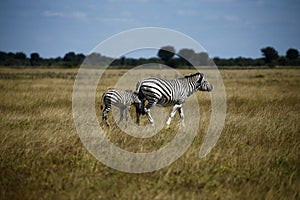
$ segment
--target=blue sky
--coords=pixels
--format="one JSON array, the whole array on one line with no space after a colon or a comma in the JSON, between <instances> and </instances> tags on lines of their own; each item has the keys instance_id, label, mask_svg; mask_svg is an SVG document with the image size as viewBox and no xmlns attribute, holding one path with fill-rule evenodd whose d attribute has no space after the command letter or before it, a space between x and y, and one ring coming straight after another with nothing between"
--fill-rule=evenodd
<instances>
[{"instance_id":1,"label":"blue sky","mask_svg":"<svg viewBox=\"0 0 300 200\"><path fill-rule=\"evenodd\" d=\"M122 31L134 28L147 27L158 27L174 29L191 37L201 44L207 51L211 57L217 56L226 58L239 56L256 58L261 56L260 49L267 46L272 46L278 51L280 55L284 55L288 48L297 48L300 52L300 13L300 0L294 0L105 0L101 1L91 0L82 1L66 0L57 1L39 0L0 0L0 51L13 52L24 52L28 56L33 52L37 52L43 57L54 57L61 56L70 51L87 54L98 44L109 37Z\"/></svg>"}]
</instances>

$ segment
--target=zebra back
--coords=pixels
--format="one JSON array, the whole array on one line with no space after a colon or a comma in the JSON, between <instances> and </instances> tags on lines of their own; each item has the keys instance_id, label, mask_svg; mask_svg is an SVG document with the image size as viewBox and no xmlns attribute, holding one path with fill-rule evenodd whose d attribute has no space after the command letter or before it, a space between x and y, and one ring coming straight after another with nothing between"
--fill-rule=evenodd
<instances>
[{"instance_id":1,"label":"zebra back","mask_svg":"<svg viewBox=\"0 0 300 200\"><path fill-rule=\"evenodd\" d=\"M138 97L138 94L130 90L124 90L126 91L115 89L110 89L106 91L105 91L102 96L102 102L107 105L113 105L118 107L122 107L129 106L135 103L137 104L141 102Z\"/></svg>"},{"instance_id":2,"label":"zebra back","mask_svg":"<svg viewBox=\"0 0 300 200\"><path fill-rule=\"evenodd\" d=\"M141 99L145 98L149 100L150 99L157 102L158 106L159 105L167 106L176 103L183 103L187 97L196 91L201 84L203 78L203 74L197 73L192 75L177 79L172 80L168 80L159 78L148 78L141 81L137 84L137 91Z\"/></svg>"}]
</instances>

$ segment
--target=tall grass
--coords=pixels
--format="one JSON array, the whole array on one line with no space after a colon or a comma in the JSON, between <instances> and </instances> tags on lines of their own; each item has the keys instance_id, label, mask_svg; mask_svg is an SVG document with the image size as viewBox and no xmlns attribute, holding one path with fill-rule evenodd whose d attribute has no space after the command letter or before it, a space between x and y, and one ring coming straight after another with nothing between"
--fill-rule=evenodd
<instances>
[{"instance_id":1,"label":"tall grass","mask_svg":"<svg viewBox=\"0 0 300 200\"><path fill-rule=\"evenodd\" d=\"M188 151L174 163L167 167L158 171L142 174L133 174L121 172L107 167L94 158L83 146L74 127L72 115L72 92L74 77L54 76L47 77L48 69L24 70L1 69L0 75L0 136L0 191L1 199L172 199L300 199L300 193L300 90L300 70L227 70L221 71L227 94L227 113L226 122L220 138L215 147L205 159L200 160L197 155L210 119L210 99L208 94L197 93L201 112L201 119L197 136ZM179 120L177 114L169 130L165 129L150 139L139 139L126 135L116 127L106 130L109 138L119 146L131 151L142 152L152 151L168 143L174 136ZM127 71L108 70L105 74L103 81L98 88L96 103L100 103L101 92ZM57 69L48 74L74 74L76 70L63 70ZM188 74L193 72L185 70L181 74ZM25 76L15 76L19 73L27 74ZM101 121L101 114L98 108L98 116ZM143 118L142 124L146 124L147 120ZM114 123L111 114L109 120ZM44 76L36 76L40 73Z\"/></svg>"}]
</instances>

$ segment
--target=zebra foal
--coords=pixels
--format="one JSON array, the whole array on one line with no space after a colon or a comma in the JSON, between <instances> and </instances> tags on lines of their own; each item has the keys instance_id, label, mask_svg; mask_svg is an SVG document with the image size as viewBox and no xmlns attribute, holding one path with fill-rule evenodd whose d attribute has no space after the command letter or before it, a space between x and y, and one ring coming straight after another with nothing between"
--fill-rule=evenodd
<instances>
[{"instance_id":1,"label":"zebra foal","mask_svg":"<svg viewBox=\"0 0 300 200\"><path fill-rule=\"evenodd\" d=\"M141 110L147 115L148 119L153 126L154 121L150 113L150 110L153 106L158 105L163 107L174 106L167 121L167 126L168 128L177 110L180 116L182 126L185 127L184 120L184 115L182 106L186 99L188 97L197 91L203 91L212 92L213 86L204 78L204 74L200 73L194 74L173 80L168 80L154 77L141 80L137 85L137 92L144 108L145 100L149 101L145 108ZM137 119L139 116L137 113ZM139 121L139 119L136 120Z\"/></svg>"},{"instance_id":2,"label":"zebra foal","mask_svg":"<svg viewBox=\"0 0 300 200\"><path fill-rule=\"evenodd\" d=\"M131 105L135 105L137 110L142 108L141 107L141 102L139 98L137 93L130 90L124 90L126 91L115 89L110 89L106 91L105 91L102 96L102 104L106 105L105 106L104 109L102 113L102 124L105 122L107 126L110 126L107 119L108 117L108 113L111 109L113 105L119 108L120 112L120 117L118 123L119 124L123 119L124 112L125 112L126 118L126 127L127 125L129 116L128 113ZM101 105L101 110L103 109L103 105Z\"/></svg>"}]
</instances>

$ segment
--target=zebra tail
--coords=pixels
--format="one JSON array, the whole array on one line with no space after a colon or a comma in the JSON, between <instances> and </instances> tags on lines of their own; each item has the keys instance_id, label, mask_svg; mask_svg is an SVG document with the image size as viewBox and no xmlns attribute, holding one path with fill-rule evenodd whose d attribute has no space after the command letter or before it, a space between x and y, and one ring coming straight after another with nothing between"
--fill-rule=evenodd
<instances>
[{"instance_id":1,"label":"zebra tail","mask_svg":"<svg viewBox=\"0 0 300 200\"><path fill-rule=\"evenodd\" d=\"M103 104L104 100L105 93L104 92L101 99L100 108L101 112L104 108Z\"/></svg>"},{"instance_id":2,"label":"zebra tail","mask_svg":"<svg viewBox=\"0 0 300 200\"><path fill-rule=\"evenodd\" d=\"M142 81L138 81L136 85L136 92L139 93L140 88Z\"/></svg>"},{"instance_id":3,"label":"zebra tail","mask_svg":"<svg viewBox=\"0 0 300 200\"><path fill-rule=\"evenodd\" d=\"M138 95L139 99L143 99L143 96L141 92L140 94L140 88L142 84L142 81L138 81L138 83L136 85L136 91ZM137 112L143 115L144 115L146 114L144 108L144 101L142 101L142 103L137 110Z\"/></svg>"}]
</instances>

